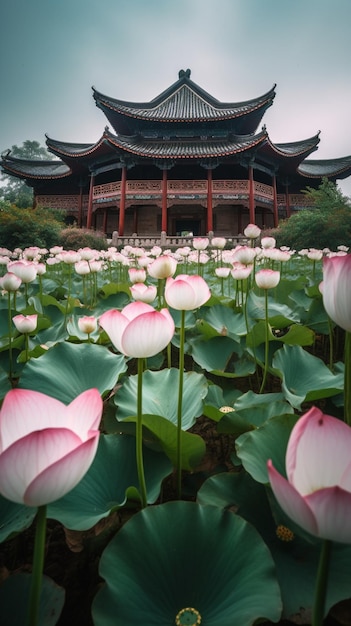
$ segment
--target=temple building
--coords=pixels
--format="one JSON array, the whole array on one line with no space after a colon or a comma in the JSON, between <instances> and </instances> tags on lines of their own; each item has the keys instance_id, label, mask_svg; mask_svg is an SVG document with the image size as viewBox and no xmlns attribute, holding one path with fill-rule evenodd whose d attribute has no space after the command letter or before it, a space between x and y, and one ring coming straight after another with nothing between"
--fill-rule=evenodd
<instances>
[{"instance_id":1,"label":"temple building","mask_svg":"<svg viewBox=\"0 0 351 626\"><path fill-rule=\"evenodd\" d=\"M92 88L96 106L102 111L110 126L106 126L100 139L94 144L69 143L46 137L47 148L56 158L49 161L31 161L12 157L9 151L3 154L0 164L4 172L24 180L34 190L34 205L66 210L68 222L104 231L109 235L115 230L121 235L158 236L162 231L170 236L204 235L210 232L224 236L240 234L250 221L264 228L276 226L279 219L307 207L307 198L301 191L308 186L318 188L324 176L333 182L351 176L351 155L343 158L316 161L308 158L318 148L320 132L302 141L273 144L265 126L261 126L264 113L274 102L276 85L259 97L241 102L220 102L190 79L190 70L181 70L177 81L150 102L136 103L115 99Z\"/></svg>"}]
</instances>

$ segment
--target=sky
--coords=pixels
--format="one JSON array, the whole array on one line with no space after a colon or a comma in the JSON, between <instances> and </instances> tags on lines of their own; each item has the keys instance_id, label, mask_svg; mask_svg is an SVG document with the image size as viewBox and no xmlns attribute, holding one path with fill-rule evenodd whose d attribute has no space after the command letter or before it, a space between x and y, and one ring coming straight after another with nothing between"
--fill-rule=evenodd
<instances>
[{"instance_id":1,"label":"sky","mask_svg":"<svg viewBox=\"0 0 351 626\"><path fill-rule=\"evenodd\" d=\"M92 87L113 98L136 102L149 102L176 81L180 69L191 69L191 79L221 102L239 102L258 97L277 85L275 101L262 118L270 138L275 144L307 139L321 130L319 148L309 158L328 159L351 155L350 113L351 109L351 0L12 0L3 3L0 12L1 23L0 84L0 153L29 139L36 140L44 147L47 134L52 139L77 143L95 143L101 136L108 121L93 99ZM339 183L341 191L351 197L351 177Z\"/></svg>"}]
</instances>

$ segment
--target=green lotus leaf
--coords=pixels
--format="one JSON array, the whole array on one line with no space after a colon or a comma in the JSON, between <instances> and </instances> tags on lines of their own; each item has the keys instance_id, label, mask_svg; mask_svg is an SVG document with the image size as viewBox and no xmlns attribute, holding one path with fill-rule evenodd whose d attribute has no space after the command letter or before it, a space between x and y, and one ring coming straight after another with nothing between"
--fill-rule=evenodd
<instances>
[{"instance_id":1,"label":"green lotus leaf","mask_svg":"<svg viewBox=\"0 0 351 626\"><path fill-rule=\"evenodd\" d=\"M177 425L179 374L179 369L171 368L158 371L146 370L143 374L142 399L142 410L144 414L159 415ZM194 372L185 372L183 380L182 411L182 428L187 431L195 422L197 417L202 414L203 406L203 400L206 396L208 388L206 378L201 374ZM121 421L137 413L137 395L138 375L128 377L114 397L114 402L117 406L116 418Z\"/></svg>"},{"instance_id":2,"label":"green lotus leaf","mask_svg":"<svg viewBox=\"0 0 351 626\"><path fill-rule=\"evenodd\" d=\"M7 578L0 586L0 621L2 626L16 626L28 624L28 609L31 583L32 575L23 573L18 573ZM65 590L57 585L51 578L44 576L42 580L42 585L38 613L38 619L37 626L55 626L59 619L65 600Z\"/></svg>"},{"instance_id":3,"label":"green lotus leaf","mask_svg":"<svg viewBox=\"0 0 351 626\"><path fill-rule=\"evenodd\" d=\"M238 341L238 337L241 336L246 335L247 331L244 314L235 312L230 307L221 305L217 305L209 308L205 311L204 317L204 321L208 323L213 329L215 329L218 335L227 336L231 337L234 341Z\"/></svg>"},{"instance_id":4,"label":"green lotus leaf","mask_svg":"<svg viewBox=\"0 0 351 626\"><path fill-rule=\"evenodd\" d=\"M192 502L171 502L142 510L126 523L106 548L100 561L100 574L106 582L94 599L92 611L94 623L102 626L173 625L182 610L189 609L188 619L200 615L203 624L207 626L229 626L236 624L251 626L257 619L262 618L278 621L282 608L279 588L276 580L272 557L256 530L241 518L216 507L204 507ZM196 624L194 620L182 623Z\"/></svg>"},{"instance_id":5,"label":"green lotus leaf","mask_svg":"<svg viewBox=\"0 0 351 626\"><path fill-rule=\"evenodd\" d=\"M177 426L167 419L158 415L151 415L143 414L142 419L143 424L152 434L154 438L162 449L172 462L176 467L177 455L177 437L178 435ZM181 467L185 470L193 470L201 462L206 450L205 441L198 435L182 430L180 434L181 442ZM123 423L136 421L136 417L134 416L126 419Z\"/></svg>"},{"instance_id":6,"label":"green lotus leaf","mask_svg":"<svg viewBox=\"0 0 351 626\"><path fill-rule=\"evenodd\" d=\"M247 472L257 481L263 483L269 482L267 468L267 460L272 459L274 466L281 474L285 475L285 454L288 440L292 429L299 417L294 414L283 414L269 419L260 427L240 435L236 441L236 452Z\"/></svg>"},{"instance_id":7,"label":"green lotus leaf","mask_svg":"<svg viewBox=\"0 0 351 626\"><path fill-rule=\"evenodd\" d=\"M207 341L199 340L195 340L191 342L191 353L195 362L207 371L215 375L232 378L248 376L254 373L256 365L253 359L248 356L247 352L242 349L234 340L229 337L221 336L211 338Z\"/></svg>"},{"instance_id":8,"label":"green lotus leaf","mask_svg":"<svg viewBox=\"0 0 351 626\"><path fill-rule=\"evenodd\" d=\"M274 369L279 372L282 378L282 390L286 398L294 408L301 409L302 402L311 402L336 395L342 391L344 386L344 378L341 373L333 374L321 359L307 352L299 346L287 346L285 345L275 353L272 363Z\"/></svg>"},{"instance_id":9,"label":"green lotus leaf","mask_svg":"<svg viewBox=\"0 0 351 626\"><path fill-rule=\"evenodd\" d=\"M4 541L13 534L22 531L30 526L37 512L36 508L31 508L8 500L0 495L0 518L1 522L0 529L0 543Z\"/></svg>"},{"instance_id":10,"label":"green lotus leaf","mask_svg":"<svg viewBox=\"0 0 351 626\"><path fill-rule=\"evenodd\" d=\"M315 590L317 571L322 541L316 538L306 537L282 512L279 507L271 506L270 490L254 480L245 472L225 473L214 476L205 481L198 493L197 502L203 505L215 505L222 508L233 509L256 528L266 543L274 559L283 600L283 618L295 623L310 623ZM351 556L351 546L334 543L332 548L325 606L325 616L331 607L350 596L351 576L350 564ZM285 541L278 537L283 536L276 532L280 524L293 531L292 541Z\"/></svg>"},{"instance_id":11,"label":"green lotus leaf","mask_svg":"<svg viewBox=\"0 0 351 626\"><path fill-rule=\"evenodd\" d=\"M100 435L98 450L93 463L88 471L78 485L62 498L48 505L47 510L47 517L58 520L68 528L76 530L85 530L90 528L113 511L124 505L130 492L137 495L139 486L137 472L135 450L135 438L130 435ZM153 451L144 446L143 454L148 503L153 503L158 498L163 480L173 470L170 461L163 453Z\"/></svg>"},{"instance_id":12,"label":"green lotus leaf","mask_svg":"<svg viewBox=\"0 0 351 626\"><path fill-rule=\"evenodd\" d=\"M234 407L234 403L241 395L241 391L236 389L223 389L219 386L214 384L210 384L208 390L203 410L203 414L217 422L218 422L223 418L224 414L220 409L224 407Z\"/></svg>"},{"instance_id":13,"label":"green lotus leaf","mask_svg":"<svg viewBox=\"0 0 351 626\"><path fill-rule=\"evenodd\" d=\"M0 369L0 403L4 397L9 390L11 389L11 385L7 374L4 370Z\"/></svg>"},{"instance_id":14,"label":"green lotus leaf","mask_svg":"<svg viewBox=\"0 0 351 626\"><path fill-rule=\"evenodd\" d=\"M224 433L230 433L238 436L245 432L261 426L265 422L272 417L285 414L294 413L291 405L286 402L281 394L255 394L251 390L238 399L234 404L233 412L225 414L218 425L218 431Z\"/></svg>"},{"instance_id":15,"label":"green lotus leaf","mask_svg":"<svg viewBox=\"0 0 351 626\"><path fill-rule=\"evenodd\" d=\"M67 404L84 391L90 388L97 388L102 396L114 387L121 373L126 372L126 365L124 356L111 353L106 347L88 343L76 344L64 342L56 345L39 358L30 361L24 366L19 385L22 388L40 391L50 396L54 397Z\"/></svg>"},{"instance_id":16,"label":"green lotus leaf","mask_svg":"<svg viewBox=\"0 0 351 626\"><path fill-rule=\"evenodd\" d=\"M292 309L287 305L277 301L274 296L274 290L270 290L270 295L268 297L268 318L271 325L279 328L283 328L294 322L299 322L300 320L297 311ZM249 294L247 301L247 312L250 318L255 319L253 320L265 319L265 296L258 296L253 290Z\"/></svg>"},{"instance_id":17,"label":"green lotus leaf","mask_svg":"<svg viewBox=\"0 0 351 626\"><path fill-rule=\"evenodd\" d=\"M314 342L315 336L313 331L306 326L294 324L282 329L274 328L269 323L268 332L268 338L270 342L273 341L291 345L298 345L302 346L307 345L312 345ZM264 320L259 320L251 329L247 336L247 345L250 347L255 347L264 343L266 339L266 324Z\"/></svg>"}]
</instances>

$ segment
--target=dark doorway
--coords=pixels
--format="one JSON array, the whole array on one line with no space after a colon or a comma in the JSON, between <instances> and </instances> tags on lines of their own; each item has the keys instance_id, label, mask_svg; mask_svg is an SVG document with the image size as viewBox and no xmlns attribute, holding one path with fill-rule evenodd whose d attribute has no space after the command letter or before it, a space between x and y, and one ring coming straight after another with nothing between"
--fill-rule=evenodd
<instances>
[{"instance_id":1,"label":"dark doorway","mask_svg":"<svg viewBox=\"0 0 351 626\"><path fill-rule=\"evenodd\" d=\"M186 219L178 219L175 223L176 236L184 236L191 235L196 236L200 235L200 227L201 223L200 220Z\"/></svg>"}]
</instances>

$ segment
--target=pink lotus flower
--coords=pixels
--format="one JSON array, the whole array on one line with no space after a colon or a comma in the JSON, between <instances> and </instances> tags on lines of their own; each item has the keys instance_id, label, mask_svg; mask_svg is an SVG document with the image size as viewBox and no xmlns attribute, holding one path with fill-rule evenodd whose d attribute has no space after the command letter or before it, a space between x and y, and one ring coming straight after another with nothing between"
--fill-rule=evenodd
<instances>
[{"instance_id":1,"label":"pink lotus flower","mask_svg":"<svg viewBox=\"0 0 351 626\"><path fill-rule=\"evenodd\" d=\"M4 276L0 278L0 287L4 289L8 292L13 292L18 290L19 289L22 282L21 278L15 274L11 272L6 272Z\"/></svg>"},{"instance_id":2,"label":"pink lotus flower","mask_svg":"<svg viewBox=\"0 0 351 626\"><path fill-rule=\"evenodd\" d=\"M350 333L351 331L351 254L343 256L324 257L323 262L323 280L321 289L323 296L323 301L325 309L330 318L339 326Z\"/></svg>"},{"instance_id":3,"label":"pink lotus flower","mask_svg":"<svg viewBox=\"0 0 351 626\"><path fill-rule=\"evenodd\" d=\"M276 245L276 240L274 237L266 236L261 239L261 245L263 249L272 248L274 248Z\"/></svg>"},{"instance_id":4,"label":"pink lotus flower","mask_svg":"<svg viewBox=\"0 0 351 626\"><path fill-rule=\"evenodd\" d=\"M178 275L175 279L171 278L167 278L165 289L165 298L168 305L175 310L193 310L201 306L210 299L211 293L206 282L202 277L195 275Z\"/></svg>"},{"instance_id":5,"label":"pink lotus flower","mask_svg":"<svg viewBox=\"0 0 351 626\"><path fill-rule=\"evenodd\" d=\"M252 223L248 224L244 230L244 234L246 238L254 239L258 238L261 232L261 229L256 225Z\"/></svg>"},{"instance_id":6,"label":"pink lotus flower","mask_svg":"<svg viewBox=\"0 0 351 626\"><path fill-rule=\"evenodd\" d=\"M209 243L209 238L205 237L197 237L193 238L193 248L196 250L201 251L205 250L208 247Z\"/></svg>"},{"instance_id":7,"label":"pink lotus flower","mask_svg":"<svg viewBox=\"0 0 351 626\"><path fill-rule=\"evenodd\" d=\"M97 320L98 319L93 316L83 316L79 318L78 319L78 326L80 331L89 335L97 329Z\"/></svg>"},{"instance_id":8,"label":"pink lotus flower","mask_svg":"<svg viewBox=\"0 0 351 626\"><path fill-rule=\"evenodd\" d=\"M129 304L120 311L113 309L105 312L99 319L100 326L104 329L119 352L127 356L138 358L145 358L153 356L162 351L172 339L175 328L173 319L168 310L164 309L156 311L151 305L138 301Z\"/></svg>"},{"instance_id":9,"label":"pink lotus flower","mask_svg":"<svg viewBox=\"0 0 351 626\"><path fill-rule=\"evenodd\" d=\"M213 237L211 241L211 245L213 248L221 250L224 249L227 241L225 237Z\"/></svg>"},{"instance_id":10,"label":"pink lotus flower","mask_svg":"<svg viewBox=\"0 0 351 626\"><path fill-rule=\"evenodd\" d=\"M150 276L157 279L163 279L168 277L173 276L176 271L177 267L177 262L175 258L171 256L167 255L163 255L156 258L152 263L148 265L147 269Z\"/></svg>"},{"instance_id":11,"label":"pink lotus flower","mask_svg":"<svg viewBox=\"0 0 351 626\"><path fill-rule=\"evenodd\" d=\"M18 331L23 334L28 334L32 332L36 329L37 325L37 321L38 315L36 314L28 315L18 314L12 318L13 323Z\"/></svg>"},{"instance_id":12,"label":"pink lotus flower","mask_svg":"<svg viewBox=\"0 0 351 626\"><path fill-rule=\"evenodd\" d=\"M141 268L130 268L129 267L128 272L129 279L132 284L139 283L144 283L146 279L146 273L145 269Z\"/></svg>"},{"instance_id":13,"label":"pink lotus flower","mask_svg":"<svg viewBox=\"0 0 351 626\"><path fill-rule=\"evenodd\" d=\"M36 264L31 261L20 260L18 261L13 261L9 263L7 267L8 271L14 274L20 278L23 283L29 283L35 280L37 273Z\"/></svg>"},{"instance_id":14,"label":"pink lotus flower","mask_svg":"<svg viewBox=\"0 0 351 626\"><path fill-rule=\"evenodd\" d=\"M139 301L150 304L154 301L157 295L157 289L154 285L148 286L143 283L137 283L130 286L130 291L132 296L135 301Z\"/></svg>"},{"instance_id":15,"label":"pink lotus flower","mask_svg":"<svg viewBox=\"0 0 351 626\"><path fill-rule=\"evenodd\" d=\"M314 406L297 422L291 433L286 454L287 480L274 468L271 460L268 461L268 472L272 489L280 505L290 518L305 530L318 537L345 543L351 543L351 463L350 459L351 439L351 428L339 419L324 414Z\"/></svg>"},{"instance_id":16,"label":"pink lotus flower","mask_svg":"<svg viewBox=\"0 0 351 626\"><path fill-rule=\"evenodd\" d=\"M280 279L280 272L275 270L267 269L262 269L257 272L255 276L255 280L258 287L264 289L268 289L276 287L279 283Z\"/></svg>"},{"instance_id":17,"label":"pink lotus flower","mask_svg":"<svg viewBox=\"0 0 351 626\"><path fill-rule=\"evenodd\" d=\"M60 498L76 486L88 470L94 458L97 449L99 437L99 426L103 405L98 389L91 389L82 393L67 406L61 402L40 392L22 389L12 389L5 397L0 413L0 493L9 500L34 507L42 506Z\"/></svg>"}]
</instances>

